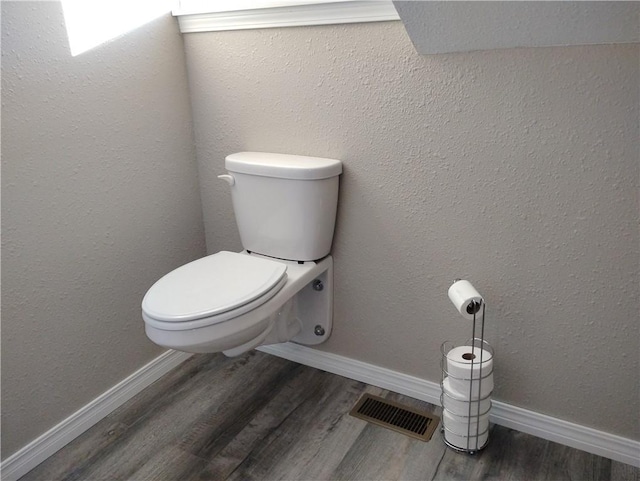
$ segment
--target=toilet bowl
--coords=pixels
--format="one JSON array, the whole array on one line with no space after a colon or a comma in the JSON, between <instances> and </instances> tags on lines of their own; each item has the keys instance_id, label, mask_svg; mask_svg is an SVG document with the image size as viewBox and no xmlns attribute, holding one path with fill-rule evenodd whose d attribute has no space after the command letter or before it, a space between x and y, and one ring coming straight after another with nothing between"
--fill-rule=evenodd
<instances>
[{"instance_id":1,"label":"toilet bowl","mask_svg":"<svg viewBox=\"0 0 640 481\"><path fill-rule=\"evenodd\" d=\"M331 332L332 278L333 257L328 256L317 262L310 261L302 263L271 258L255 254L222 251L190 263L169 273L154 284L143 298L142 311L147 336L158 345L178 350L197 353L222 352L229 356L239 355L260 345L278 343L291 340L306 344L322 343Z\"/></svg>"},{"instance_id":2,"label":"toilet bowl","mask_svg":"<svg viewBox=\"0 0 640 481\"><path fill-rule=\"evenodd\" d=\"M255 152L240 152L226 157L225 164L228 173L218 176L229 185L239 234L244 251L238 253L223 251L192 262L176 269L159 280L149 289L142 302L142 315L147 336L158 345L178 350L197 353L222 352L229 356L239 355L257 346L292 341L308 345L323 343L331 334L333 293L333 260L330 253L336 218L339 178L342 172L342 162L333 159Z\"/></svg>"}]
</instances>

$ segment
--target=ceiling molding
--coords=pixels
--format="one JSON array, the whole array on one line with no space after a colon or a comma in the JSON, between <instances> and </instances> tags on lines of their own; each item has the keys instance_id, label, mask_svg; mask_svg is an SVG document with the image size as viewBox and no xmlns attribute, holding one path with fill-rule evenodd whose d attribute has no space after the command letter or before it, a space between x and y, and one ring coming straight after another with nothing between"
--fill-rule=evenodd
<instances>
[{"instance_id":1,"label":"ceiling molding","mask_svg":"<svg viewBox=\"0 0 640 481\"><path fill-rule=\"evenodd\" d=\"M174 11L174 15L178 17L181 33L233 30L317 25L356 23L401 20L391 1L369 0L371 1L348 1L299 4L284 6L192 14L183 14L179 11Z\"/></svg>"}]
</instances>

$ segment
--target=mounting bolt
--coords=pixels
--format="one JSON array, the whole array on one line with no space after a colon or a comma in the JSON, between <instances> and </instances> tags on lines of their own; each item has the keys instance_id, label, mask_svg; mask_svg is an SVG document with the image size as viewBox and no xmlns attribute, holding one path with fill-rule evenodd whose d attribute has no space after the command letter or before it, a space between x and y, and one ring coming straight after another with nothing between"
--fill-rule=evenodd
<instances>
[{"instance_id":1,"label":"mounting bolt","mask_svg":"<svg viewBox=\"0 0 640 481\"><path fill-rule=\"evenodd\" d=\"M314 329L314 334L317 336L323 336L325 333L325 329L320 325L316 325Z\"/></svg>"},{"instance_id":2,"label":"mounting bolt","mask_svg":"<svg viewBox=\"0 0 640 481\"><path fill-rule=\"evenodd\" d=\"M313 290L318 291L322 291L324 287L323 282L319 279L317 279L313 281L312 286Z\"/></svg>"}]
</instances>

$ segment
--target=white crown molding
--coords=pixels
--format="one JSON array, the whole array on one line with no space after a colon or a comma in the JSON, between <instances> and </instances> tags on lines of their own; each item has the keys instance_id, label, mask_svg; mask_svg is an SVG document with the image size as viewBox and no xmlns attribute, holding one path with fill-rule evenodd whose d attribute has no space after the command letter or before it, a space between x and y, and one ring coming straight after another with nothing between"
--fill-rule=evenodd
<instances>
[{"instance_id":1,"label":"white crown molding","mask_svg":"<svg viewBox=\"0 0 640 481\"><path fill-rule=\"evenodd\" d=\"M181 32L186 33L248 29L337 24L386 21L401 20L391 1L368 0L366 1L345 1L298 4L265 8L257 8L241 10L209 12L193 14L183 13L179 10L172 12L178 18Z\"/></svg>"},{"instance_id":2,"label":"white crown molding","mask_svg":"<svg viewBox=\"0 0 640 481\"><path fill-rule=\"evenodd\" d=\"M0 468L2 481L13 481L18 479L115 410L144 389L190 357L192 354L170 350L165 352L86 405L2 462Z\"/></svg>"},{"instance_id":3,"label":"white crown molding","mask_svg":"<svg viewBox=\"0 0 640 481\"><path fill-rule=\"evenodd\" d=\"M564 445L635 466L640 468L640 442L524 409L502 402L493 400L490 418L491 422ZM258 347L258 350L299 363L383 388L440 406L440 397L441 389L439 384L391 370L338 355L291 343Z\"/></svg>"}]
</instances>

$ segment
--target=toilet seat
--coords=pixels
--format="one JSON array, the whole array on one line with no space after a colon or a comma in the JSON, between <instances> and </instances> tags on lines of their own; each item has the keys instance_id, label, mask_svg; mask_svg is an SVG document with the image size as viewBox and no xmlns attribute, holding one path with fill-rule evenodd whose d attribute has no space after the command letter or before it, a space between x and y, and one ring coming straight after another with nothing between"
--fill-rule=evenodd
<instances>
[{"instance_id":1,"label":"toilet seat","mask_svg":"<svg viewBox=\"0 0 640 481\"><path fill-rule=\"evenodd\" d=\"M143 299L142 308L144 321L161 330L177 330L192 329L218 323L231 319L254 309L272 298L287 282L287 264L277 261L240 253L223 251L192 262L172 271L156 282L149 290Z\"/></svg>"},{"instance_id":2,"label":"toilet seat","mask_svg":"<svg viewBox=\"0 0 640 481\"><path fill-rule=\"evenodd\" d=\"M216 315L188 321L164 321L155 319L144 310L155 306L145 301L142 314L146 333L150 340L161 346L182 351L197 353L222 352L229 356L234 356L258 346L293 341L308 345L318 344L328 337L332 322L332 297L333 259L328 256L319 261L302 263L271 258L244 251L236 255L261 259L285 266L286 270L280 281L263 295L237 308ZM317 326L325 328L325 336L318 335ZM317 282L325 287L315 288Z\"/></svg>"}]
</instances>

